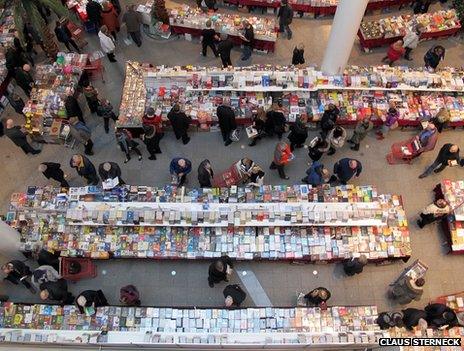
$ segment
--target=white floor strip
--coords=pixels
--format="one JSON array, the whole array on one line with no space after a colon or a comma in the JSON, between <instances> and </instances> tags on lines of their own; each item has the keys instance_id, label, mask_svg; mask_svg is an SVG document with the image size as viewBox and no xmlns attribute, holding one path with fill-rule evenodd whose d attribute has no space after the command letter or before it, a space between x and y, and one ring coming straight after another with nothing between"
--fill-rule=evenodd
<instances>
[{"instance_id":1,"label":"white floor strip","mask_svg":"<svg viewBox=\"0 0 464 351\"><path fill-rule=\"evenodd\" d=\"M252 299L254 303L257 307L271 307L273 306L270 300L258 280L256 276L252 271L248 270L238 271L237 270L237 274L248 294L248 297Z\"/></svg>"}]
</instances>

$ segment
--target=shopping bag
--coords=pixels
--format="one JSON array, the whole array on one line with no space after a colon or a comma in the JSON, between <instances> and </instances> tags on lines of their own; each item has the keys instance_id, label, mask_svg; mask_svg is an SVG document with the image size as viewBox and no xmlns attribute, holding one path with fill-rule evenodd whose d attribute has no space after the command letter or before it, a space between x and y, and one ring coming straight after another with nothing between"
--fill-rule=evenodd
<instances>
[{"instance_id":1,"label":"shopping bag","mask_svg":"<svg viewBox=\"0 0 464 351\"><path fill-rule=\"evenodd\" d=\"M231 132L230 139L234 142L236 142L240 140L240 131L238 128L236 129L235 130Z\"/></svg>"},{"instance_id":2,"label":"shopping bag","mask_svg":"<svg viewBox=\"0 0 464 351\"><path fill-rule=\"evenodd\" d=\"M253 138L257 136L258 134L258 133L257 129L256 129L251 126L250 126L245 129L247 134L248 139L249 138Z\"/></svg>"}]
</instances>

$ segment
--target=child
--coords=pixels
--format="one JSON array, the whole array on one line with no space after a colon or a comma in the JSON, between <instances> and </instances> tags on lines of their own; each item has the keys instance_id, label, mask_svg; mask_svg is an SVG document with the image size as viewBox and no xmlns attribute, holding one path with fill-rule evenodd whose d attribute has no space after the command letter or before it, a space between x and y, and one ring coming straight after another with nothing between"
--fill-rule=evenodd
<instances>
[{"instance_id":1,"label":"child","mask_svg":"<svg viewBox=\"0 0 464 351\"><path fill-rule=\"evenodd\" d=\"M403 40L401 39L390 45L390 46L386 56L382 59L382 62L386 62L391 66L392 66L394 62L400 59L405 53L405 49L403 46Z\"/></svg>"}]
</instances>

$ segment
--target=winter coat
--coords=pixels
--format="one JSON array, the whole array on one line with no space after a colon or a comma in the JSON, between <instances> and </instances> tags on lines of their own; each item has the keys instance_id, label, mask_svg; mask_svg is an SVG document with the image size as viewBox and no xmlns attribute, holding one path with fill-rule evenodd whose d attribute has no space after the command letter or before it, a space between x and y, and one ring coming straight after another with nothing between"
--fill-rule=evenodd
<instances>
[{"instance_id":1,"label":"winter coat","mask_svg":"<svg viewBox=\"0 0 464 351\"><path fill-rule=\"evenodd\" d=\"M65 101L65 104L66 114L68 118L73 117L77 117L80 119L84 118L83 117L83 113L77 100L74 96L68 96Z\"/></svg>"},{"instance_id":2,"label":"winter coat","mask_svg":"<svg viewBox=\"0 0 464 351\"><path fill-rule=\"evenodd\" d=\"M15 75L15 79L18 85L24 90L30 90L32 85L33 85L34 81L30 73L24 70L20 67L19 66L16 70Z\"/></svg>"},{"instance_id":3,"label":"winter coat","mask_svg":"<svg viewBox=\"0 0 464 351\"><path fill-rule=\"evenodd\" d=\"M86 10L89 21L95 23L100 23L101 17L102 7L98 2L94 1L89 1L86 6Z\"/></svg>"},{"instance_id":4,"label":"winter coat","mask_svg":"<svg viewBox=\"0 0 464 351\"><path fill-rule=\"evenodd\" d=\"M327 137L327 141L329 142L331 146L335 148L339 148L343 147L344 144L346 139L347 134L345 129L341 127L337 128L335 128L330 131ZM338 137L336 137L335 138L334 133L336 130L340 130L342 131L342 135Z\"/></svg>"},{"instance_id":5,"label":"winter coat","mask_svg":"<svg viewBox=\"0 0 464 351\"><path fill-rule=\"evenodd\" d=\"M212 187L212 180L214 176L214 172L213 172L212 168L208 169L206 169L205 165L210 162L207 160L203 160L200 164L198 168L198 180L201 187L208 187L206 188Z\"/></svg>"},{"instance_id":6,"label":"winter coat","mask_svg":"<svg viewBox=\"0 0 464 351\"><path fill-rule=\"evenodd\" d=\"M140 30L140 26L142 22L141 19L141 15L137 12L132 10L128 10L123 16L122 21L126 24L127 30L128 33L135 32L139 32Z\"/></svg>"},{"instance_id":7,"label":"winter coat","mask_svg":"<svg viewBox=\"0 0 464 351\"><path fill-rule=\"evenodd\" d=\"M230 106L223 105L219 105L217 109L217 114L219 125L221 131L229 133L236 129L237 127L235 118L235 114L233 110Z\"/></svg>"},{"instance_id":8,"label":"winter coat","mask_svg":"<svg viewBox=\"0 0 464 351\"><path fill-rule=\"evenodd\" d=\"M113 179L117 177L120 179L121 177L121 170L118 164L114 162L108 162L111 166L110 171L106 171L103 167L104 163L100 163L98 170L99 176L101 177L102 181L104 181L108 179Z\"/></svg>"},{"instance_id":9,"label":"winter coat","mask_svg":"<svg viewBox=\"0 0 464 351\"><path fill-rule=\"evenodd\" d=\"M308 136L308 133L307 128L304 123L303 123L299 121L290 126L290 132L288 136L288 139L293 143L297 145L299 145L304 144Z\"/></svg>"},{"instance_id":10,"label":"winter coat","mask_svg":"<svg viewBox=\"0 0 464 351\"><path fill-rule=\"evenodd\" d=\"M183 136L187 131L191 122L191 120L183 111L175 112L172 110L168 113L167 117L169 120L171 124L175 134L176 138L179 138Z\"/></svg>"},{"instance_id":11,"label":"winter coat","mask_svg":"<svg viewBox=\"0 0 464 351\"><path fill-rule=\"evenodd\" d=\"M284 133L285 131L286 120L284 115L281 111L275 110L271 110L266 113L265 131L270 135L272 135L275 133Z\"/></svg>"},{"instance_id":12,"label":"winter coat","mask_svg":"<svg viewBox=\"0 0 464 351\"><path fill-rule=\"evenodd\" d=\"M402 45L401 48L398 44L394 43L392 44L391 44L387 52L388 59L391 61L396 61L400 59L404 54L405 53L405 49Z\"/></svg>"},{"instance_id":13,"label":"winter coat","mask_svg":"<svg viewBox=\"0 0 464 351\"><path fill-rule=\"evenodd\" d=\"M142 120L142 124L145 126L153 126L155 129L156 133L162 133L163 128L162 123L162 119L161 115L157 116L153 116L153 117L144 116Z\"/></svg>"},{"instance_id":14,"label":"winter coat","mask_svg":"<svg viewBox=\"0 0 464 351\"><path fill-rule=\"evenodd\" d=\"M64 43L70 42L69 41L71 38L72 40L72 35L68 28L64 25L58 25L60 26L56 26L54 31L58 41Z\"/></svg>"},{"instance_id":15,"label":"winter coat","mask_svg":"<svg viewBox=\"0 0 464 351\"><path fill-rule=\"evenodd\" d=\"M363 122L365 121L362 121L358 122L354 130L353 135L350 140L355 144L359 144L367 135L368 131L372 129L373 128L373 124L370 120L367 124Z\"/></svg>"},{"instance_id":16,"label":"winter coat","mask_svg":"<svg viewBox=\"0 0 464 351\"><path fill-rule=\"evenodd\" d=\"M16 145L20 147L22 147L28 145L27 137L25 133L22 131L20 126L15 126L13 127L8 129L8 128L5 129L4 134Z\"/></svg>"},{"instance_id":17,"label":"winter coat","mask_svg":"<svg viewBox=\"0 0 464 351\"><path fill-rule=\"evenodd\" d=\"M118 15L115 9L111 3L107 8L103 9L101 13L101 24L106 26L110 32L119 31L120 26L118 18Z\"/></svg>"},{"instance_id":18,"label":"winter coat","mask_svg":"<svg viewBox=\"0 0 464 351\"><path fill-rule=\"evenodd\" d=\"M100 44L103 52L109 54L107 53L112 53L115 49L115 45L113 39L109 36L108 36L101 31L99 31L98 36L100 40Z\"/></svg>"},{"instance_id":19,"label":"winter coat","mask_svg":"<svg viewBox=\"0 0 464 351\"><path fill-rule=\"evenodd\" d=\"M57 271L52 266L46 265L42 265L33 271L31 282L37 287L46 282L54 282L61 278L61 277Z\"/></svg>"},{"instance_id":20,"label":"winter coat","mask_svg":"<svg viewBox=\"0 0 464 351\"><path fill-rule=\"evenodd\" d=\"M427 51L427 52L424 57L424 62L427 67L432 67L430 68L436 69L442 59L444 58L444 54L439 56L439 55L434 52L435 48L436 47L434 47Z\"/></svg>"},{"instance_id":21,"label":"winter coat","mask_svg":"<svg viewBox=\"0 0 464 351\"><path fill-rule=\"evenodd\" d=\"M89 175L96 175L97 173L95 168L93 164L88 158L83 155L79 155L82 159L82 164L79 166L73 166L72 161L71 159L70 163L70 167L75 168L78 174L79 175L85 177Z\"/></svg>"},{"instance_id":22,"label":"winter coat","mask_svg":"<svg viewBox=\"0 0 464 351\"><path fill-rule=\"evenodd\" d=\"M439 152L435 161L435 163L443 164L448 165L448 161L453 161L453 160L459 163L460 161L459 148L457 152L450 152L450 149L453 144L449 143L444 145L443 145Z\"/></svg>"},{"instance_id":23,"label":"winter coat","mask_svg":"<svg viewBox=\"0 0 464 351\"><path fill-rule=\"evenodd\" d=\"M47 179L58 179L63 177L64 175L62 168L61 170L61 166L59 163L47 162L45 162L41 163L47 166L47 168L43 174Z\"/></svg>"},{"instance_id":24,"label":"winter coat","mask_svg":"<svg viewBox=\"0 0 464 351\"><path fill-rule=\"evenodd\" d=\"M335 163L333 171L334 174L337 175L340 181L345 182L349 181L354 175L359 176L362 171L362 165L360 161L356 160L357 161L357 165L356 169L352 169L349 164L350 159L348 158L344 158Z\"/></svg>"},{"instance_id":25,"label":"winter coat","mask_svg":"<svg viewBox=\"0 0 464 351\"><path fill-rule=\"evenodd\" d=\"M335 126L338 116L340 113L339 109L336 106L333 110L329 110L329 109L325 110L322 117L320 123L322 131L323 130L327 130L327 131L331 129Z\"/></svg>"},{"instance_id":26,"label":"winter coat","mask_svg":"<svg viewBox=\"0 0 464 351\"><path fill-rule=\"evenodd\" d=\"M92 305L96 308L102 306L107 306L108 304L106 298L101 290L96 291L92 290L86 290L77 296L76 300L76 304L78 303L77 302L81 296L85 298L86 300L85 306L76 305L79 309L80 313L84 313L85 312L84 307L91 307Z\"/></svg>"},{"instance_id":27,"label":"winter coat","mask_svg":"<svg viewBox=\"0 0 464 351\"><path fill-rule=\"evenodd\" d=\"M293 155L288 144L284 142L279 142L276 146L274 153L274 163L277 165L285 165L289 163L292 159Z\"/></svg>"},{"instance_id":28,"label":"winter coat","mask_svg":"<svg viewBox=\"0 0 464 351\"><path fill-rule=\"evenodd\" d=\"M279 18L279 24L288 25L292 23L294 13L293 12L292 8L287 4L280 7L278 13L277 17Z\"/></svg>"},{"instance_id":29,"label":"winter coat","mask_svg":"<svg viewBox=\"0 0 464 351\"><path fill-rule=\"evenodd\" d=\"M183 158L184 159L186 163L185 167L180 167L178 163L178 161L182 158L176 157L178 158L173 158L170 164L170 174L174 174L177 175L181 173L186 174L190 173L192 165L190 160Z\"/></svg>"},{"instance_id":30,"label":"winter coat","mask_svg":"<svg viewBox=\"0 0 464 351\"><path fill-rule=\"evenodd\" d=\"M427 316L427 314L425 311L413 308L408 308L404 310L402 310L403 315L403 319L404 325L408 330L412 330L414 327L418 325L420 319L422 319L426 320Z\"/></svg>"},{"instance_id":31,"label":"winter coat","mask_svg":"<svg viewBox=\"0 0 464 351\"><path fill-rule=\"evenodd\" d=\"M316 160L306 172L307 175L306 180L307 183L313 186L316 186L321 185L325 183L325 181L322 175L322 169L324 168L323 164Z\"/></svg>"},{"instance_id":32,"label":"winter coat","mask_svg":"<svg viewBox=\"0 0 464 351\"><path fill-rule=\"evenodd\" d=\"M231 297L233 301L233 305L238 307L245 300L246 296L246 294L240 286L236 284L232 285L227 285L224 290L223 294L226 299L229 295Z\"/></svg>"},{"instance_id":33,"label":"winter coat","mask_svg":"<svg viewBox=\"0 0 464 351\"><path fill-rule=\"evenodd\" d=\"M223 270L221 271L216 270L215 263L214 261L209 267L208 276L208 280L215 283L218 283L226 279L227 279L227 267L233 268L233 265L231 259L227 256L223 256L218 259L218 260L222 261L223 265Z\"/></svg>"},{"instance_id":34,"label":"winter coat","mask_svg":"<svg viewBox=\"0 0 464 351\"><path fill-rule=\"evenodd\" d=\"M419 41L419 36L416 31L408 30L403 38L403 46L408 48L413 49L417 48Z\"/></svg>"},{"instance_id":35,"label":"winter coat","mask_svg":"<svg viewBox=\"0 0 464 351\"><path fill-rule=\"evenodd\" d=\"M58 301L64 304L67 303L72 303L72 295L68 292L68 288L67 283L65 279L58 279L60 280L46 282L40 285L40 290L47 290L49 294L48 300Z\"/></svg>"}]
</instances>

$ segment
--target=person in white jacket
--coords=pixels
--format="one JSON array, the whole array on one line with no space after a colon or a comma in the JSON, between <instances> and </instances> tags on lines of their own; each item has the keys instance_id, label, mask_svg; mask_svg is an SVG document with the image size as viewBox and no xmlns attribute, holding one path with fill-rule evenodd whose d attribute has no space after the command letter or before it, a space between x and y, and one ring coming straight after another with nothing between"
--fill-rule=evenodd
<instances>
[{"instance_id":1,"label":"person in white jacket","mask_svg":"<svg viewBox=\"0 0 464 351\"><path fill-rule=\"evenodd\" d=\"M404 37L403 38L403 45L405 48L405 54L404 56L406 60L411 61L412 61L412 57L411 59L410 56L411 51L417 47L420 39L420 36L423 30L423 26L419 24L414 26L413 25L412 29L408 29Z\"/></svg>"},{"instance_id":2,"label":"person in white jacket","mask_svg":"<svg viewBox=\"0 0 464 351\"><path fill-rule=\"evenodd\" d=\"M103 52L105 52L110 62L117 62L114 55L115 45L114 41L109 32L108 28L104 25L100 28L100 30L98 34L100 40L100 44Z\"/></svg>"}]
</instances>

